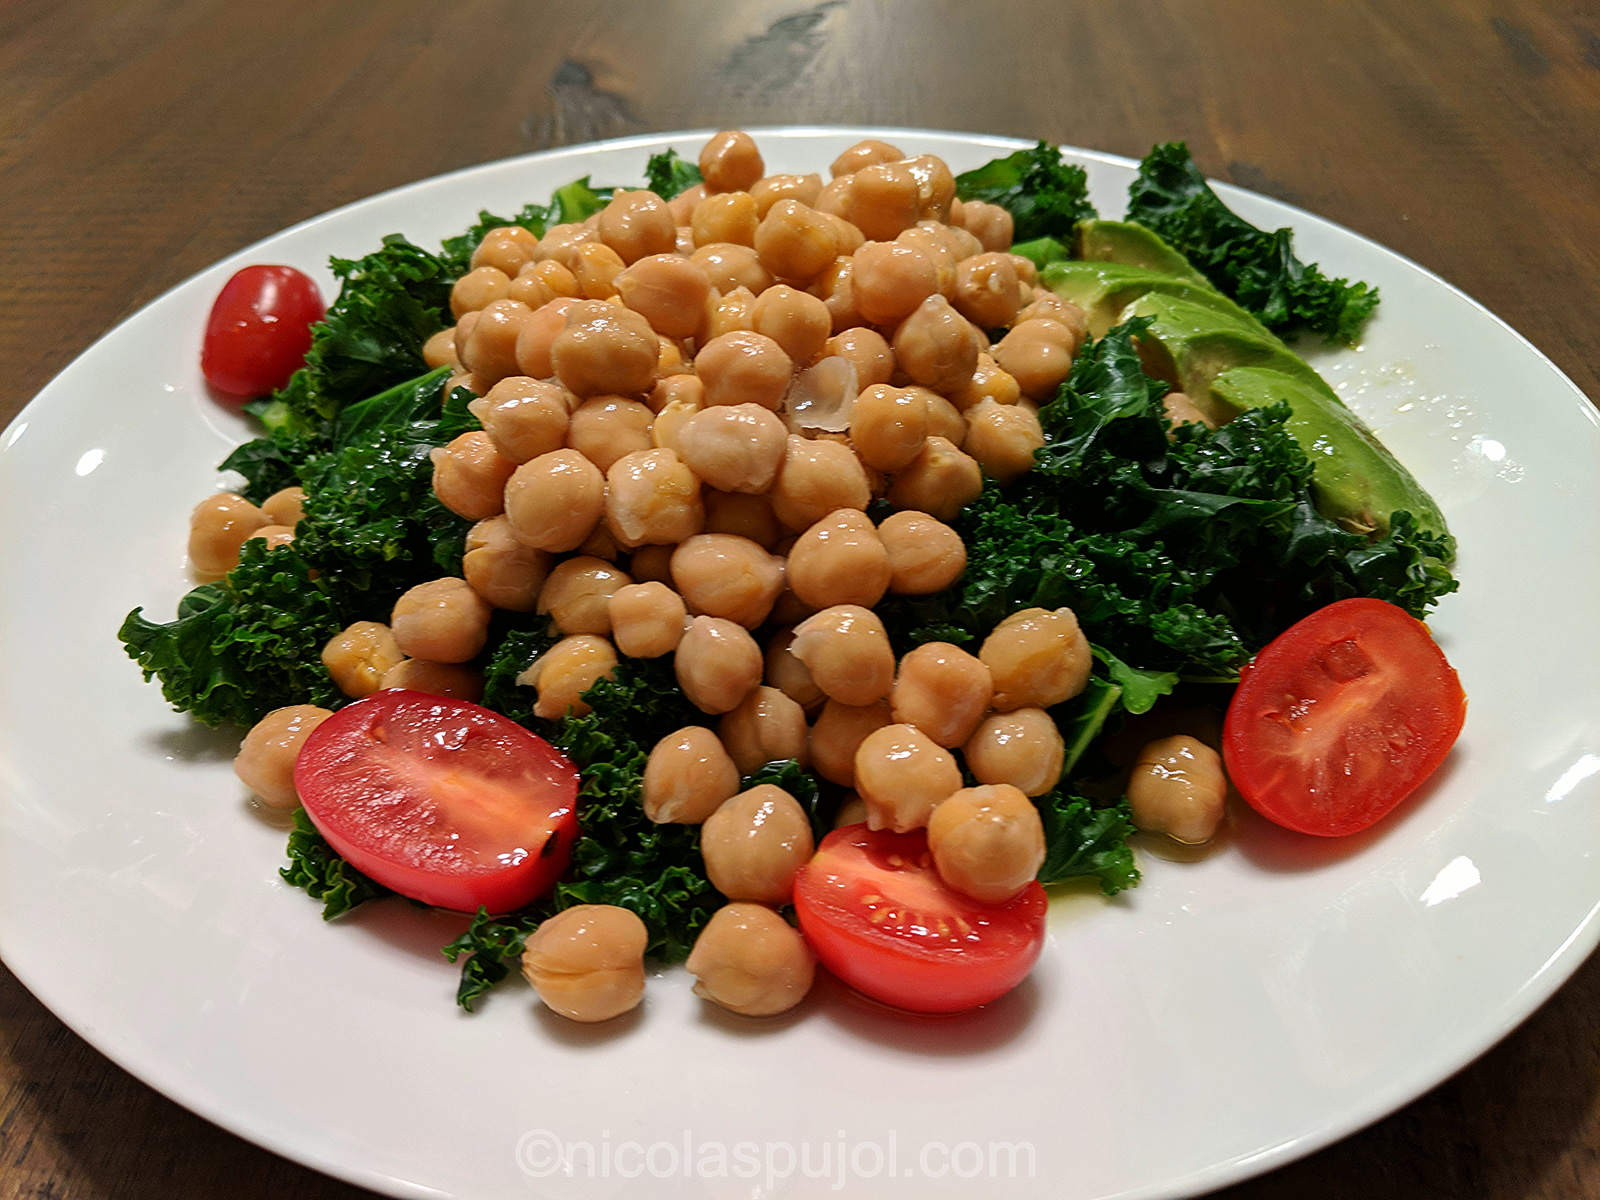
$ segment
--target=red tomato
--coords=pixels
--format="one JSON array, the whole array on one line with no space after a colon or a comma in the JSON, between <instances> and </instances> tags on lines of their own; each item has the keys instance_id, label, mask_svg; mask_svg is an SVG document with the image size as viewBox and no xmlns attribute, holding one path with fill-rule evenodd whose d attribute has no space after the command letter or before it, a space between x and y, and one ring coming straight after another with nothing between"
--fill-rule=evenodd
<instances>
[{"instance_id":1,"label":"red tomato","mask_svg":"<svg viewBox=\"0 0 1600 1200\"><path fill-rule=\"evenodd\" d=\"M503 716L475 704L403 689L389 689L352 703L325 720L307 740L295 763L294 784L309 817L335 850L364 873L401 894L437 906L471 912L482 906L497 914L519 909L550 888L567 864L578 830L575 807L580 776L570 761L544 741Z\"/></svg>"},{"instance_id":2,"label":"red tomato","mask_svg":"<svg viewBox=\"0 0 1600 1200\"><path fill-rule=\"evenodd\" d=\"M899 1008L922 1013L955 1013L996 1000L1017 985L1036 963L1044 943L1047 897L1036 880L1015 898L1001 905L984 904L948 887L936 874L923 830L900 835L857 824L830 832L798 875L793 898L801 931L821 962L835 975L866 995Z\"/></svg>"},{"instance_id":3,"label":"red tomato","mask_svg":"<svg viewBox=\"0 0 1600 1200\"><path fill-rule=\"evenodd\" d=\"M1241 794L1262 815L1292 830L1324 836L1340 836L1365 829L1389 813L1439 766L1463 727L1467 700L1455 672L1422 623L1391 603L1356 597L1329 605L1300 621L1263 649L1243 674L1226 716L1223 746L1228 775Z\"/></svg>"},{"instance_id":4,"label":"red tomato","mask_svg":"<svg viewBox=\"0 0 1600 1200\"><path fill-rule=\"evenodd\" d=\"M244 268L229 279L214 302L206 328L201 357L201 368L208 381L220 391L242 396L264 395L285 385L295 370L302 365L312 342L310 326L322 318L325 307L315 282L293 267L258 265Z\"/></svg>"}]
</instances>

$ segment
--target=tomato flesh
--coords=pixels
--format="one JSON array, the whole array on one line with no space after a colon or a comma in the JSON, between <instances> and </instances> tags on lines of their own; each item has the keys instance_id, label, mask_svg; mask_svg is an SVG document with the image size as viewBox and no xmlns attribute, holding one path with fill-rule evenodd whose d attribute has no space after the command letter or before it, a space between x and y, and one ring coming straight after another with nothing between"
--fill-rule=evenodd
<instances>
[{"instance_id":1,"label":"tomato flesh","mask_svg":"<svg viewBox=\"0 0 1600 1200\"><path fill-rule=\"evenodd\" d=\"M243 396L262 395L283 387L303 361L313 342L310 326L322 318L325 308L316 283L303 273L289 266L259 265L242 268L225 283L210 312L202 347L201 368L210 384L222 392Z\"/></svg>"},{"instance_id":2,"label":"tomato flesh","mask_svg":"<svg viewBox=\"0 0 1600 1200\"><path fill-rule=\"evenodd\" d=\"M550 888L567 865L578 830L576 804L579 779L575 766L548 743L508 719L478 705L403 689L389 689L352 703L328 718L307 740L295 765L295 786L309 817L333 848L365 874L405 896L445 908L503 913L522 907Z\"/></svg>"},{"instance_id":3,"label":"tomato flesh","mask_svg":"<svg viewBox=\"0 0 1600 1200\"><path fill-rule=\"evenodd\" d=\"M1247 802L1270 820L1298 832L1338 837L1368 828L1393 810L1439 766L1463 727L1467 702L1459 678L1423 624L1401 609L1380 599L1356 598L1329 605L1297 623L1264 648L1244 673L1230 705L1224 728L1224 755L1229 777Z\"/></svg>"},{"instance_id":4,"label":"tomato flesh","mask_svg":"<svg viewBox=\"0 0 1600 1200\"><path fill-rule=\"evenodd\" d=\"M820 961L846 983L876 1000L917 1013L960 1012L999 999L1026 977L1042 951L1048 902L1043 888L1034 880L1016 897L1001 905L984 904L950 888L936 874L923 830L899 835L858 824L830 832L796 878L794 903L802 933Z\"/></svg>"}]
</instances>

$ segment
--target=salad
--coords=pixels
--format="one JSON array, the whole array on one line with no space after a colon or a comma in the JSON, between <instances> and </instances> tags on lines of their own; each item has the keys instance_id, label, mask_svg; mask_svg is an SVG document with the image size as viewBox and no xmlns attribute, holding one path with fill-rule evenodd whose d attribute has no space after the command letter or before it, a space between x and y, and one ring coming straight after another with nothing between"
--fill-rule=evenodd
<instances>
[{"instance_id":1,"label":"salad","mask_svg":"<svg viewBox=\"0 0 1600 1200\"><path fill-rule=\"evenodd\" d=\"M864 141L821 176L769 175L751 138L731 131L711 139L694 166L669 152L651 158L643 192L573 183L510 218L490 215L433 254L394 234L365 259L334 262L344 284L287 379L273 328L304 338L304 288L264 267L271 289L230 284L239 319L213 318L206 351L235 389L273 391L248 405L265 430L222 463L246 484L201 503L192 522L191 559L203 578L167 624L131 612L120 637L174 706L208 723L250 726L236 768L266 804L296 810L284 877L321 901L329 919L388 892L476 914L446 954L463 965L458 1000L469 1008L518 962L545 1004L580 1021L613 1017L642 996L644 957L687 962L699 995L753 1016L787 1010L806 993L816 960L868 995L913 1011L956 1011L993 1000L1025 977L1043 946L1045 885L1085 877L1112 895L1140 878L1127 838L1137 829L1202 844L1218 831L1229 781L1268 818L1310 834L1341 835L1377 822L1437 767L1460 728L1465 698L1419 618L1454 585L1452 541L1434 502L1278 335L1355 340L1378 297L1294 258L1287 233L1256 230L1222 206L1179 145L1157 146L1141 166L1123 222L1097 218L1081 171L1044 143L956 177L939 159ZM1142 739L1138 720L1208 708L1228 715L1220 740L1198 725ZM298 319L252 323L286 295Z\"/></svg>"}]
</instances>

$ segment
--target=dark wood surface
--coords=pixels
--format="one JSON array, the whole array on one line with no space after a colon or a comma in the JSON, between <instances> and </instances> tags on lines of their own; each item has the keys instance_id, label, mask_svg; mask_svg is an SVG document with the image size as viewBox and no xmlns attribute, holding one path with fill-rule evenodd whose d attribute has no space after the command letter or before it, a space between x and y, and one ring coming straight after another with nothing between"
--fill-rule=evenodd
<instances>
[{"instance_id":1,"label":"dark wood surface","mask_svg":"<svg viewBox=\"0 0 1600 1200\"><path fill-rule=\"evenodd\" d=\"M230 4L215 0L11 1L0 9L0 425L102 332L193 271L279 228L370 193L459 167L545 147L643 131L803 122L902 125L1039 137L1138 156L1155 140L1185 139L1207 173L1296 203L1390 246L1460 286L1524 333L1594 398L1600 387L1600 6L1582 3L1124 0L1120 5L1011 0L835 0L810 6L764 0L541 4L491 0ZM1537 1015L1479 1061L1391 1118L1306 1160L1221 1194L1233 1200L1600 1197L1600 963L1592 959ZM228 1199L293 1195L305 1200L364 1195L220 1132L121 1072L59 1023L8 974L0 972L0 1197Z\"/></svg>"}]
</instances>

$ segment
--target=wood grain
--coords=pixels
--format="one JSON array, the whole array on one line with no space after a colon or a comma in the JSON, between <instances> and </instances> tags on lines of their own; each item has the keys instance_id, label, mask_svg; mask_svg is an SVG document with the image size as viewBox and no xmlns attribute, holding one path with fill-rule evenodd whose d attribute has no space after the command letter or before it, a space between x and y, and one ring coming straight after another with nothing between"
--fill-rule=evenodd
<instances>
[{"instance_id":1,"label":"wood grain","mask_svg":"<svg viewBox=\"0 0 1600 1200\"><path fill-rule=\"evenodd\" d=\"M1600 9L1582 2L1131 0L1112 6L1002 0L839 0L548 4L495 0L227 4L217 0L14 2L0 6L0 400L1 423L108 327L204 265L284 226L374 192L459 167L540 148L635 132L802 122L917 126L1039 137L1138 156L1155 140L1185 139L1205 171L1310 209L1412 257L1502 315L1594 397L1600 379ZM1472 1067L1373 1128L1292 1166L1220 1194L1233 1200L1600 1197L1600 967L1590 960L1542 1011ZM7 973L0 976L0 1198L235 1200L291 1194L310 1200L366 1194L269 1155L188 1114L116 1068L63 1027Z\"/></svg>"}]
</instances>

